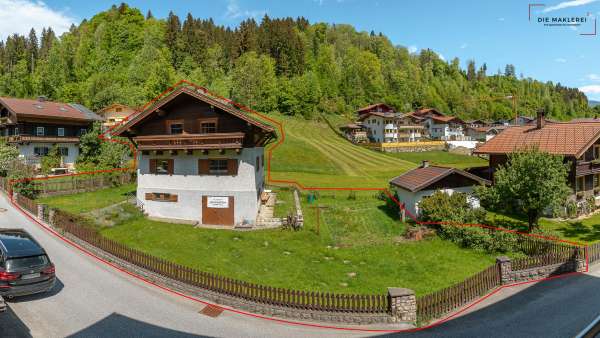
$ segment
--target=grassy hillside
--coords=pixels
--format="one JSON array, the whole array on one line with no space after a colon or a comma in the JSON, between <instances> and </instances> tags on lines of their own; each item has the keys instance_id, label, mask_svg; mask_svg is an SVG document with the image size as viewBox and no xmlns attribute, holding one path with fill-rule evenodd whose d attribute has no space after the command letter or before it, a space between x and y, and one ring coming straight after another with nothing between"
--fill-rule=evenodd
<instances>
[{"instance_id":1,"label":"grassy hillside","mask_svg":"<svg viewBox=\"0 0 600 338\"><path fill-rule=\"evenodd\" d=\"M475 157L448 153L442 151L394 154L377 152L352 144L337 134L323 121L316 121L278 115L271 116L283 123L285 132L285 141L281 145L274 149L271 166L272 178L276 180L295 180L307 187L317 186L322 187L385 187L390 179L406 171L416 167L423 159L428 159L434 164L462 167L485 165L485 161ZM330 117L332 124L336 125L345 122L341 117Z\"/></svg>"}]
</instances>

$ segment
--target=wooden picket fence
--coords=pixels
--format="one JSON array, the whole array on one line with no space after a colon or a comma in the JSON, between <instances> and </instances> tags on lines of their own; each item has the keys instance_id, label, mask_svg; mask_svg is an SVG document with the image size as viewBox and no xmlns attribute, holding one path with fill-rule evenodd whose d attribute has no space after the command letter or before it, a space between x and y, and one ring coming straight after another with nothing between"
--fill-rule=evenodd
<instances>
[{"instance_id":1,"label":"wooden picket fence","mask_svg":"<svg viewBox=\"0 0 600 338\"><path fill-rule=\"evenodd\" d=\"M131 248L102 236L93 228L80 225L87 223L82 218L59 210L55 210L53 225L71 234L92 245L128 262L166 277L191 285L208 290L254 302L271 305L300 309L320 311L362 313L388 313L389 304L387 295L381 294L362 295L358 294L341 294L295 290L266 286L225 277L179 265Z\"/></svg>"},{"instance_id":2,"label":"wooden picket fence","mask_svg":"<svg viewBox=\"0 0 600 338\"><path fill-rule=\"evenodd\" d=\"M35 215L37 215L38 204L33 200L21 195L17 195L16 203L31 213Z\"/></svg>"},{"instance_id":3,"label":"wooden picket fence","mask_svg":"<svg viewBox=\"0 0 600 338\"><path fill-rule=\"evenodd\" d=\"M422 321L427 321L434 318L438 318L445 314L458 308L489 292L492 289L500 285L501 281L500 276L500 268L495 264L486 269L470 277L463 281L452 286L427 295L417 297L417 318Z\"/></svg>"},{"instance_id":4,"label":"wooden picket fence","mask_svg":"<svg viewBox=\"0 0 600 338\"><path fill-rule=\"evenodd\" d=\"M511 264L513 270L523 270L537 267L546 266L565 263L574 261L580 258L584 258L584 249L579 250L577 247L566 247L558 251L549 252L545 254L520 258L512 260Z\"/></svg>"},{"instance_id":5,"label":"wooden picket fence","mask_svg":"<svg viewBox=\"0 0 600 338\"><path fill-rule=\"evenodd\" d=\"M92 176L74 176L62 177L46 180L38 180L32 181L35 187L36 193L41 196L50 196L68 194L98 190L99 189L113 187L134 182L135 182L135 176L130 172L125 172L123 173L118 173L96 174Z\"/></svg>"},{"instance_id":6,"label":"wooden picket fence","mask_svg":"<svg viewBox=\"0 0 600 338\"><path fill-rule=\"evenodd\" d=\"M591 264L599 260L600 260L600 242L589 245L587 248L588 260L588 262Z\"/></svg>"}]
</instances>

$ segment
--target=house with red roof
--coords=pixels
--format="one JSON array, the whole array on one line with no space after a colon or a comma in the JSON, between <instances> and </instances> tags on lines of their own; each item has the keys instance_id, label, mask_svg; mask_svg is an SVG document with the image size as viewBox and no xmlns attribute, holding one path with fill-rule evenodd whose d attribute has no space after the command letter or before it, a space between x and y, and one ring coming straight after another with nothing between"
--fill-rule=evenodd
<instances>
[{"instance_id":1,"label":"house with red roof","mask_svg":"<svg viewBox=\"0 0 600 338\"><path fill-rule=\"evenodd\" d=\"M21 157L30 164L39 165L41 157L47 155L51 148L57 146L61 154L63 165L68 168L72 169L79 154L79 146L80 136L84 134L91 129L94 122L103 120L102 118L82 105L70 103L52 102L43 97L36 99L23 99L4 97L0 97L0 135L4 136L9 144L16 146L19 150Z\"/></svg>"},{"instance_id":2,"label":"house with red roof","mask_svg":"<svg viewBox=\"0 0 600 338\"><path fill-rule=\"evenodd\" d=\"M502 165L507 164L509 154L532 148L536 148L544 152L562 156L569 167L569 183L575 192L574 197L581 199L590 196L596 196L600 201L600 122L588 121L555 122L546 120L542 111L537 116L536 123L532 125L518 126L507 128L490 140L475 149L474 154L489 155L489 179L493 179L493 173Z\"/></svg>"},{"instance_id":3,"label":"house with red roof","mask_svg":"<svg viewBox=\"0 0 600 338\"><path fill-rule=\"evenodd\" d=\"M419 203L424 199L432 195L437 191L441 191L451 195L456 192L467 193L468 202L474 207L479 207L479 200L472 195L475 186L491 184L488 180L482 178L460 169L447 167L429 165L429 161L423 161L422 165L418 168L409 171L389 181L391 190L395 192L400 203L402 203L406 211L416 217L420 216Z\"/></svg>"}]
</instances>

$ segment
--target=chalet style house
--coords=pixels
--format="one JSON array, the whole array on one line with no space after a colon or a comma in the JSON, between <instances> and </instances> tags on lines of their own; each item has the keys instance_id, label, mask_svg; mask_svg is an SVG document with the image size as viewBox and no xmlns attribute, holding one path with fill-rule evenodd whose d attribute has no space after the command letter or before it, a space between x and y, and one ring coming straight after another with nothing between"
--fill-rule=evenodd
<instances>
[{"instance_id":1,"label":"chalet style house","mask_svg":"<svg viewBox=\"0 0 600 338\"><path fill-rule=\"evenodd\" d=\"M390 184L391 190L395 192L399 200L410 214L416 217L420 216L419 203L424 199L432 195L437 191L441 191L451 195L455 192L467 193L468 202L474 207L480 207L479 200L472 195L475 186L491 184L488 180L482 178L462 170L453 168L429 165L429 161L423 161L420 167L407 172L390 180Z\"/></svg>"},{"instance_id":2,"label":"chalet style house","mask_svg":"<svg viewBox=\"0 0 600 338\"><path fill-rule=\"evenodd\" d=\"M5 137L8 143L17 147L20 153L20 157L26 162L33 165L39 165L41 157L47 155L52 147L57 146L62 156L63 167L72 169L79 154L79 144L80 136L90 130L94 121L100 121L101 117L97 115L82 105L47 101L43 96L35 100L0 97L0 134Z\"/></svg>"},{"instance_id":3,"label":"chalet style house","mask_svg":"<svg viewBox=\"0 0 600 338\"><path fill-rule=\"evenodd\" d=\"M570 169L568 179L570 185L575 193L572 198L581 199L591 196L600 198L600 122L548 122L541 113L533 125L508 127L495 137L477 148L473 153L489 155L489 179L493 179L493 174L499 166L506 163L508 159L508 154L533 147L545 152L563 156Z\"/></svg>"},{"instance_id":4,"label":"chalet style house","mask_svg":"<svg viewBox=\"0 0 600 338\"><path fill-rule=\"evenodd\" d=\"M122 122L125 119L138 111L126 105L116 103L103 108L96 113L101 116L104 121L102 125L104 131L111 127Z\"/></svg>"},{"instance_id":5,"label":"chalet style house","mask_svg":"<svg viewBox=\"0 0 600 338\"><path fill-rule=\"evenodd\" d=\"M113 134L129 138L138 148L138 174L137 197L139 206L151 217L192 223L197 222L208 225L234 226L240 224L255 224L264 186L264 146L277 136L273 128L254 119L227 102L210 96L203 91L192 87L185 86L177 89L115 129Z\"/></svg>"},{"instance_id":6,"label":"chalet style house","mask_svg":"<svg viewBox=\"0 0 600 338\"><path fill-rule=\"evenodd\" d=\"M417 122L415 118L408 114L403 114L395 112L393 108L383 103L379 103L362 108L357 111L358 117L358 124L366 129L368 139L372 142L380 143L405 142L415 142L422 139L424 127Z\"/></svg>"}]
</instances>

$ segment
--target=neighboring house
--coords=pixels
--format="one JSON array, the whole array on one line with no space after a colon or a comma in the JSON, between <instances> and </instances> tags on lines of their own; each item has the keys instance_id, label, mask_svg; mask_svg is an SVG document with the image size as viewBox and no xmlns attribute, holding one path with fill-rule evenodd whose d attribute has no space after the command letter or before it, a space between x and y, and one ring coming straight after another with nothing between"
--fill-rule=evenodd
<instances>
[{"instance_id":1,"label":"neighboring house","mask_svg":"<svg viewBox=\"0 0 600 338\"><path fill-rule=\"evenodd\" d=\"M392 190L395 191L400 203L403 203L406 210L411 214L416 217L420 216L419 204L423 199L432 195L437 191L442 191L451 195L455 192L460 192L469 194L468 198L470 203L474 207L479 207L479 200L472 196L474 186L491 183L489 181L460 169L436 166L430 166L428 161L423 161L422 165L418 168L414 169L394 178L389 182Z\"/></svg>"},{"instance_id":2,"label":"neighboring house","mask_svg":"<svg viewBox=\"0 0 600 338\"><path fill-rule=\"evenodd\" d=\"M199 222L203 224L231 226L239 224L254 224L256 219L264 186L264 146L276 137L274 128L258 121L223 100L212 97L201 90L186 86L177 89L115 129L114 134L130 138L138 148L138 171L137 194L138 203L150 217L191 222Z\"/></svg>"},{"instance_id":3,"label":"neighboring house","mask_svg":"<svg viewBox=\"0 0 600 338\"><path fill-rule=\"evenodd\" d=\"M467 127L466 135L472 139L480 142L484 142L488 141L500 133L500 132L505 129L509 126L489 126L485 127Z\"/></svg>"},{"instance_id":4,"label":"neighboring house","mask_svg":"<svg viewBox=\"0 0 600 338\"><path fill-rule=\"evenodd\" d=\"M98 115L104 118L103 127L104 131L105 130L115 125L121 123L125 119L138 111L126 105L116 103L109 106L105 107L98 111Z\"/></svg>"},{"instance_id":5,"label":"neighboring house","mask_svg":"<svg viewBox=\"0 0 600 338\"><path fill-rule=\"evenodd\" d=\"M442 117L446 115L433 108L421 108L423 109L418 109L413 112L408 113L416 118L418 118L422 121L430 117L435 117L433 116Z\"/></svg>"},{"instance_id":6,"label":"neighboring house","mask_svg":"<svg viewBox=\"0 0 600 338\"><path fill-rule=\"evenodd\" d=\"M565 163L568 163L569 171L568 182L576 193L574 197L581 199L588 196L595 196L600 198L600 122L548 122L540 113L535 125L510 127L476 149L473 153L489 155L489 178L493 179L493 174L499 166L507 163L509 154L531 148L536 148L541 151L563 156Z\"/></svg>"},{"instance_id":7,"label":"neighboring house","mask_svg":"<svg viewBox=\"0 0 600 338\"><path fill-rule=\"evenodd\" d=\"M384 103L377 103L359 109L355 112L359 117L364 114L373 112L382 113L395 113L394 109L390 106Z\"/></svg>"},{"instance_id":8,"label":"neighboring house","mask_svg":"<svg viewBox=\"0 0 600 338\"><path fill-rule=\"evenodd\" d=\"M368 142L367 129L366 127L359 123L350 123L339 128L344 134L347 139L354 143L361 143Z\"/></svg>"},{"instance_id":9,"label":"neighboring house","mask_svg":"<svg viewBox=\"0 0 600 338\"><path fill-rule=\"evenodd\" d=\"M399 142L416 142L421 140L428 135L427 134L426 130L422 123L421 119L416 118L409 113L400 115L395 119L398 131L398 137Z\"/></svg>"},{"instance_id":10,"label":"neighboring house","mask_svg":"<svg viewBox=\"0 0 600 338\"><path fill-rule=\"evenodd\" d=\"M448 141L457 141L470 140L464 133L464 122L459 118L451 116L431 116L426 119L424 124L428 131L429 136L433 139Z\"/></svg>"},{"instance_id":11,"label":"neighboring house","mask_svg":"<svg viewBox=\"0 0 600 338\"><path fill-rule=\"evenodd\" d=\"M392 112L367 112L369 113L364 113L359 116L359 121L367 130L367 136L371 142L380 143L398 142L398 128L395 122L396 114Z\"/></svg>"},{"instance_id":12,"label":"neighboring house","mask_svg":"<svg viewBox=\"0 0 600 338\"><path fill-rule=\"evenodd\" d=\"M473 128L480 128L489 126L489 123L486 121L481 119L477 119L475 120L471 120L465 121L465 123L466 127Z\"/></svg>"},{"instance_id":13,"label":"neighboring house","mask_svg":"<svg viewBox=\"0 0 600 338\"><path fill-rule=\"evenodd\" d=\"M100 121L101 117L81 105L47 101L43 96L35 100L0 97L0 135L7 137L7 143L14 145L19 149L20 155L28 164L39 165L41 157L47 154L53 146L57 146L62 156L63 165L72 170L79 153L79 144L80 136L92 128L93 122Z\"/></svg>"},{"instance_id":14,"label":"neighboring house","mask_svg":"<svg viewBox=\"0 0 600 338\"><path fill-rule=\"evenodd\" d=\"M528 125L532 124L536 122L536 118L527 116L518 116L516 120L516 124L521 126Z\"/></svg>"}]
</instances>

